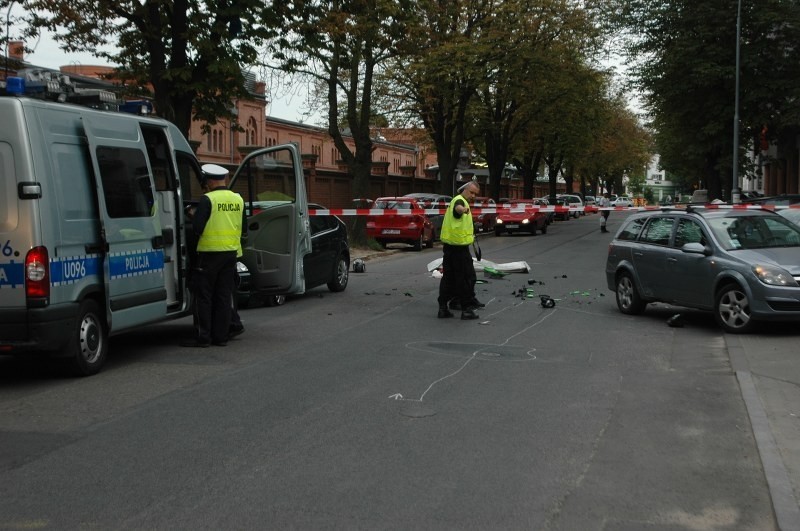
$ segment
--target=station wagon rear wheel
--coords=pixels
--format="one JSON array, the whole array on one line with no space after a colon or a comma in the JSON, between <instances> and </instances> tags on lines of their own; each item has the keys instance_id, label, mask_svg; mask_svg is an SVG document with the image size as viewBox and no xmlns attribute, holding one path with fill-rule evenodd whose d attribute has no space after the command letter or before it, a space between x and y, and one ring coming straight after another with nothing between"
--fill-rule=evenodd
<instances>
[{"instance_id":1,"label":"station wagon rear wheel","mask_svg":"<svg viewBox=\"0 0 800 531\"><path fill-rule=\"evenodd\" d=\"M717 322L726 332L733 333L745 333L750 331L754 328L755 324L751 316L749 300L746 293L736 284L728 284L721 289L717 294L715 305L715 317Z\"/></svg>"},{"instance_id":2,"label":"station wagon rear wheel","mask_svg":"<svg viewBox=\"0 0 800 531\"><path fill-rule=\"evenodd\" d=\"M616 286L616 299L619 310L624 314L633 315L642 314L647 304L641 299L630 273L624 272L617 277Z\"/></svg>"},{"instance_id":3,"label":"station wagon rear wheel","mask_svg":"<svg viewBox=\"0 0 800 531\"><path fill-rule=\"evenodd\" d=\"M108 349L108 340L105 322L101 317L98 304L93 300L84 300L80 307L78 315L63 353L69 358L74 373L79 376L87 376L95 374L100 371L106 360Z\"/></svg>"},{"instance_id":4,"label":"station wagon rear wheel","mask_svg":"<svg viewBox=\"0 0 800 531\"><path fill-rule=\"evenodd\" d=\"M349 278L349 262L344 254L341 254L337 257L336 268L331 279L327 284L327 286L331 292L341 292L346 288Z\"/></svg>"}]
</instances>

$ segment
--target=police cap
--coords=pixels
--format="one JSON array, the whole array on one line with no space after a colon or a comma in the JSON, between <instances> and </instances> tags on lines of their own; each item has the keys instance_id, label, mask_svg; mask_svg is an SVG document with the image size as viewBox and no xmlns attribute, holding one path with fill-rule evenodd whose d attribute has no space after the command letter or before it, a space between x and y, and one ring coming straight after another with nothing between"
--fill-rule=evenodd
<instances>
[{"instance_id":1,"label":"police cap","mask_svg":"<svg viewBox=\"0 0 800 531\"><path fill-rule=\"evenodd\" d=\"M218 180L222 180L228 175L229 171L223 167L215 164L205 164L200 168L203 172L209 179Z\"/></svg>"}]
</instances>

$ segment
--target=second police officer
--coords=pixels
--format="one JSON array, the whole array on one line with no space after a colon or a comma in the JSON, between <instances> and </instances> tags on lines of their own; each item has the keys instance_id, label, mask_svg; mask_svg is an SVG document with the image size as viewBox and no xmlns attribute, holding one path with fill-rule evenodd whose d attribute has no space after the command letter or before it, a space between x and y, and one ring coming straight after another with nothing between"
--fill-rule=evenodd
<instances>
[{"instance_id":1,"label":"second police officer","mask_svg":"<svg viewBox=\"0 0 800 531\"><path fill-rule=\"evenodd\" d=\"M197 259L194 272L197 319L196 338L181 345L193 347L225 346L228 342L232 313L231 301L234 293L237 256L241 256L241 239L246 226L243 199L239 194L228 189L228 170L216 164L206 164L201 167L208 182L209 191L200 199L192 221L193 231L198 236Z\"/></svg>"}]
</instances>

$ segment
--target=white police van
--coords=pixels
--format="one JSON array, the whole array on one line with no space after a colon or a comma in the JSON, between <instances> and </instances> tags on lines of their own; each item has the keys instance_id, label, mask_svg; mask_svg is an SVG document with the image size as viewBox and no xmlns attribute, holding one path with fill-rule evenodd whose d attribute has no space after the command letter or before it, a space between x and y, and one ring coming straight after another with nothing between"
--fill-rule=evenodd
<instances>
[{"instance_id":1,"label":"white police van","mask_svg":"<svg viewBox=\"0 0 800 531\"><path fill-rule=\"evenodd\" d=\"M189 315L193 307L188 278L192 269L191 226L185 218L185 207L200 196L200 165L188 142L174 125L165 120L116 111L117 101L111 92L77 87L64 75L36 71L0 84L0 218L0 355L54 354L68 358L77 375L98 373L107 357L109 336L148 324ZM252 282L265 293L303 293L302 259L310 248L304 175L296 145L283 145L252 152L234 174L234 189L243 195L251 215L242 261L247 264ZM83 105L60 102L80 99Z\"/></svg>"}]
</instances>

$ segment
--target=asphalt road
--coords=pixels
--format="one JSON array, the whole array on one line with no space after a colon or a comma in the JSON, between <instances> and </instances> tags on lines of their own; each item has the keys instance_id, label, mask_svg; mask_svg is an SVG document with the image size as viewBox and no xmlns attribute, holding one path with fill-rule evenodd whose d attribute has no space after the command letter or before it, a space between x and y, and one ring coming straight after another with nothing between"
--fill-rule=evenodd
<instances>
[{"instance_id":1,"label":"asphalt road","mask_svg":"<svg viewBox=\"0 0 800 531\"><path fill-rule=\"evenodd\" d=\"M656 304L642 317L620 315L602 272L610 234L600 234L596 215L553 224L546 235L482 237L483 257L494 262L527 261L532 270L478 285L478 298L488 304L477 321L436 318L438 282L426 271L426 264L442 255L440 249L404 251L367 263L367 273L352 274L347 291L335 295L320 287L279 307L243 310L246 333L225 348L187 349L176 346L191 330L187 319L113 338L109 366L97 376L81 379L64 378L55 368L0 358L0 529L614 529L777 529L747 413L721 335L709 314L683 311L688 326L673 329L665 323L675 310ZM556 299L554 308L542 308L538 294ZM532 298L518 296L527 287L534 290ZM622 214L610 218L612 230Z\"/></svg>"}]
</instances>

